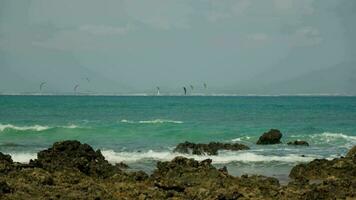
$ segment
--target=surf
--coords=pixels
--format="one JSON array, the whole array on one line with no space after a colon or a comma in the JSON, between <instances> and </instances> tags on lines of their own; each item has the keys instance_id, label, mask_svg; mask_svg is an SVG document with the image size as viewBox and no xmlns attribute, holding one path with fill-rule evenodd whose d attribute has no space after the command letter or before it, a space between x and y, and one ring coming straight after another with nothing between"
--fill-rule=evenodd
<instances>
[{"instance_id":1,"label":"surf","mask_svg":"<svg viewBox=\"0 0 356 200\"><path fill-rule=\"evenodd\" d=\"M79 126L73 124L64 126L55 126L55 127L40 125L34 125L20 126L9 124L0 124L0 132L3 132L7 130L22 131L30 131L41 132L56 128L73 129L79 128Z\"/></svg>"},{"instance_id":2,"label":"surf","mask_svg":"<svg viewBox=\"0 0 356 200\"><path fill-rule=\"evenodd\" d=\"M138 124L164 124L168 123L175 124L182 124L185 122L181 121L173 120L161 119L147 120L135 121L124 119L120 121L121 123Z\"/></svg>"}]
</instances>

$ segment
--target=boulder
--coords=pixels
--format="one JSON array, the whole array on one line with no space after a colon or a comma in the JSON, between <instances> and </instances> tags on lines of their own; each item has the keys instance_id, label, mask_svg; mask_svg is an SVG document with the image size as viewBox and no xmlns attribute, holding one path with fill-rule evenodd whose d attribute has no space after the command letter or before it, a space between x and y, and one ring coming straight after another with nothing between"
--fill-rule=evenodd
<instances>
[{"instance_id":1,"label":"boulder","mask_svg":"<svg viewBox=\"0 0 356 200\"><path fill-rule=\"evenodd\" d=\"M298 145L303 146L309 146L309 143L305 141L301 141L297 140L295 141L286 143L289 145L293 145L300 146Z\"/></svg>"},{"instance_id":2,"label":"boulder","mask_svg":"<svg viewBox=\"0 0 356 200\"><path fill-rule=\"evenodd\" d=\"M282 134L279 130L275 129L271 129L271 130L265 133L261 136L260 137L256 144L260 145L277 144L281 143L280 139L282 138Z\"/></svg>"},{"instance_id":3,"label":"boulder","mask_svg":"<svg viewBox=\"0 0 356 200\"><path fill-rule=\"evenodd\" d=\"M289 176L294 179L304 179L313 180L333 178L339 179L348 178L352 179L356 179L356 157L352 158L337 158L332 160L322 159L316 159L309 163L305 164L300 164L292 168Z\"/></svg>"},{"instance_id":4,"label":"boulder","mask_svg":"<svg viewBox=\"0 0 356 200\"><path fill-rule=\"evenodd\" d=\"M241 178L232 176L228 174L226 169L217 169L211 164L212 160L210 159L204 160L200 162L195 160L182 157L177 157L169 162L157 162L157 168L151 176L150 178L158 189L166 192L171 197L181 197L179 199L276 199L280 188L278 180L274 178L270 178L262 176L246 176Z\"/></svg>"},{"instance_id":5,"label":"boulder","mask_svg":"<svg viewBox=\"0 0 356 200\"><path fill-rule=\"evenodd\" d=\"M37 155L37 159L31 160L29 164L30 166L42 168L51 171L67 168L73 168L78 170L87 175L91 176L95 176L105 178L110 176L120 171L119 168L112 165L107 161L101 153L100 150L94 151L92 147L87 144L82 144L78 141L63 141L54 143L52 147L46 150L40 151Z\"/></svg>"},{"instance_id":6,"label":"boulder","mask_svg":"<svg viewBox=\"0 0 356 200\"><path fill-rule=\"evenodd\" d=\"M231 144L229 143L212 142L208 144L197 144L189 142L186 141L186 142L178 144L174 150L174 152L184 153L185 154L204 155L218 155L218 151L221 150L227 150L236 151L243 150L247 150L250 148L245 145L236 143Z\"/></svg>"},{"instance_id":7,"label":"boulder","mask_svg":"<svg viewBox=\"0 0 356 200\"><path fill-rule=\"evenodd\" d=\"M0 175L3 174L7 173L13 169L14 169L14 165L12 164L14 164L10 155L4 154L0 152Z\"/></svg>"},{"instance_id":8,"label":"boulder","mask_svg":"<svg viewBox=\"0 0 356 200\"><path fill-rule=\"evenodd\" d=\"M350 149L346 156L347 157L356 157L356 146L355 146L351 149Z\"/></svg>"},{"instance_id":9,"label":"boulder","mask_svg":"<svg viewBox=\"0 0 356 200\"><path fill-rule=\"evenodd\" d=\"M1 199L1 195L4 194L10 193L12 192L12 188L7 184L8 183L2 180L0 180L0 197Z\"/></svg>"}]
</instances>

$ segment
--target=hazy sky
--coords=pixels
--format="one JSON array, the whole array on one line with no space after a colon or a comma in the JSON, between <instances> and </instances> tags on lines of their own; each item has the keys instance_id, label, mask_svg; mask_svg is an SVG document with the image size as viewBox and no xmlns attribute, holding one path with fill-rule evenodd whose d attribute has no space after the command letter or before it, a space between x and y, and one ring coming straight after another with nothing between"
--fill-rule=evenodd
<instances>
[{"instance_id":1,"label":"hazy sky","mask_svg":"<svg viewBox=\"0 0 356 200\"><path fill-rule=\"evenodd\" d=\"M30 0L24 1L0 0L0 92L37 92L40 82L47 81L45 92L61 92L72 91L75 84L80 84L80 91L113 92L147 92L159 85L163 91L180 91L183 85L192 84L201 89L203 82L208 82L211 89L218 92L228 88L233 92L243 91L247 93L260 85L271 84L291 80L316 71L340 66L341 71L344 65L353 65L355 58L356 1L352 0L165 0ZM295 92L303 92L302 88Z\"/></svg>"}]
</instances>

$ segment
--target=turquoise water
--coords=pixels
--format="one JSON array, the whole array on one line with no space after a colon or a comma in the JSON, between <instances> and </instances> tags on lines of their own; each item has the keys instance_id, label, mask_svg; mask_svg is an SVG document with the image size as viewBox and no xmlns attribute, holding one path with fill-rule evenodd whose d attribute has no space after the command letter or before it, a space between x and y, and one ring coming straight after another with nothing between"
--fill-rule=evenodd
<instances>
[{"instance_id":1,"label":"turquoise water","mask_svg":"<svg viewBox=\"0 0 356 200\"><path fill-rule=\"evenodd\" d=\"M206 96L186 97L173 96L169 97L133 97L115 96L111 97L97 96L0 96L0 151L11 154L16 161L25 162L32 158L37 157L35 153L49 146L55 141L71 139L75 139L89 144L96 148L100 148L108 160L112 162L126 162L134 169L152 170L157 160L169 160L178 155L171 152L177 143L187 141L204 143L213 141L245 143L252 148L248 151L234 152L222 152L217 156L212 156L213 163L218 166L227 165L230 173L237 175L248 173L255 173L283 178L287 176L291 167L300 162L307 162L316 158L326 158L330 159L345 154L350 147L356 144L356 97L210 97ZM259 136L271 128L278 128L283 132L283 143L298 139L305 140L310 143L311 147L294 147L283 144L267 146L260 146L254 145ZM200 160L208 158L208 156L188 156Z\"/></svg>"}]
</instances>

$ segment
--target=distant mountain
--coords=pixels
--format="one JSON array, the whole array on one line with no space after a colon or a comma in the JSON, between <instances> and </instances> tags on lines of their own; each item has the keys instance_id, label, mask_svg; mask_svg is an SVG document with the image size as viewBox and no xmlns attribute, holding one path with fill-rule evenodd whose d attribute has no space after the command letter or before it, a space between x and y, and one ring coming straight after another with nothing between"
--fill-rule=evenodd
<instances>
[{"instance_id":1,"label":"distant mountain","mask_svg":"<svg viewBox=\"0 0 356 200\"><path fill-rule=\"evenodd\" d=\"M102 75L99 67L98 71L93 71L84 66L82 66L74 56L69 53L57 50L43 49L38 48L34 51L29 51L22 54L13 54L8 52L0 51L0 58L1 62L0 71L0 92L10 93L13 92L39 92L39 86L41 82L47 82L46 86L44 87L43 92L56 93L64 93L73 92L73 89L76 84L80 85L78 91L87 93L120 92L127 92L132 90L129 87L117 80L112 80Z\"/></svg>"},{"instance_id":2,"label":"distant mountain","mask_svg":"<svg viewBox=\"0 0 356 200\"><path fill-rule=\"evenodd\" d=\"M279 81L265 86L261 86L257 91L264 93L281 94L285 93L286 94L351 94L356 95L356 62L349 62L347 63L342 63L329 68L317 70L304 74L288 80Z\"/></svg>"}]
</instances>

